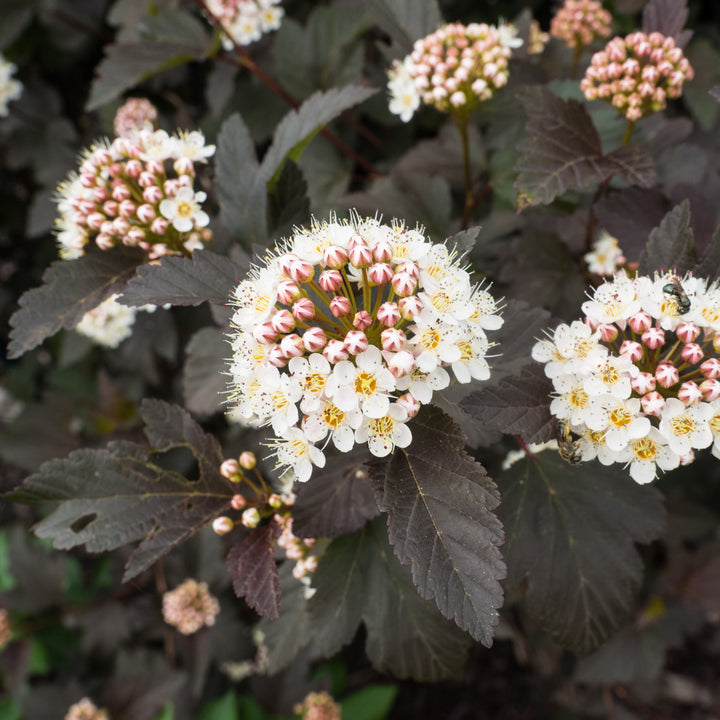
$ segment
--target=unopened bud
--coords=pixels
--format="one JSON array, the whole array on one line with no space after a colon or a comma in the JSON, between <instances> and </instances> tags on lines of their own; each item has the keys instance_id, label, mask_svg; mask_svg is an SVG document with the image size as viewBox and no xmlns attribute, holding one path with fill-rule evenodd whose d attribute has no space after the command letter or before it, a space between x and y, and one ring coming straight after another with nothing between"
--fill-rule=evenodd
<instances>
[{"instance_id":1,"label":"unopened bud","mask_svg":"<svg viewBox=\"0 0 720 720\"><path fill-rule=\"evenodd\" d=\"M241 523L246 527L251 529L257 527L261 519L258 509L253 507L254 508L247 508L243 513L241 519Z\"/></svg>"},{"instance_id":2,"label":"unopened bud","mask_svg":"<svg viewBox=\"0 0 720 720\"><path fill-rule=\"evenodd\" d=\"M244 469L249 470L253 470L256 466L257 462L255 454L249 451L245 451L240 455L239 462L240 466Z\"/></svg>"},{"instance_id":3,"label":"unopened bud","mask_svg":"<svg viewBox=\"0 0 720 720\"><path fill-rule=\"evenodd\" d=\"M243 495L237 494L232 497L231 502L231 507L236 510L241 510L248 504L246 499Z\"/></svg>"},{"instance_id":4,"label":"unopened bud","mask_svg":"<svg viewBox=\"0 0 720 720\"><path fill-rule=\"evenodd\" d=\"M221 475L233 482L239 482L241 478L241 474L240 467L236 459L227 459L221 464L220 471Z\"/></svg>"},{"instance_id":5,"label":"unopened bud","mask_svg":"<svg viewBox=\"0 0 720 720\"><path fill-rule=\"evenodd\" d=\"M226 516L221 516L214 519L212 526L215 533L219 535L223 535L227 534L233 530L234 526L232 519Z\"/></svg>"},{"instance_id":6,"label":"unopened bud","mask_svg":"<svg viewBox=\"0 0 720 720\"><path fill-rule=\"evenodd\" d=\"M268 501L269 506L275 509L279 508L283 505L283 501L281 496L275 493L274 493L269 496Z\"/></svg>"}]
</instances>

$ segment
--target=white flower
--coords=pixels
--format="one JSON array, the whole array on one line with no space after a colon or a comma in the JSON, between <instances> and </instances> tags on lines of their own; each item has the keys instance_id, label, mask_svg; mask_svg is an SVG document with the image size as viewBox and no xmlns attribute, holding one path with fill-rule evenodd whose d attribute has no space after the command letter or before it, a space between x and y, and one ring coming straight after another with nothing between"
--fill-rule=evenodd
<instances>
[{"instance_id":1,"label":"white flower","mask_svg":"<svg viewBox=\"0 0 720 720\"><path fill-rule=\"evenodd\" d=\"M125 306L117 302L118 295L114 294L98 306L85 314L75 328L77 332L108 348L115 348L124 340L130 337L138 308Z\"/></svg>"},{"instance_id":2,"label":"white flower","mask_svg":"<svg viewBox=\"0 0 720 720\"><path fill-rule=\"evenodd\" d=\"M427 373L421 371L417 369L408 374L397 379L397 389L403 391L409 391L417 401L423 404L430 404L434 391L445 389L450 384L450 377L446 370L442 367L438 367Z\"/></svg>"},{"instance_id":3,"label":"white flower","mask_svg":"<svg viewBox=\"0 0 720 720\"><path fill-rule=\"evenodd\" d=\"M592 251L584 255L584 259L588 266L589 271L596 274L606 276L614 274L618 269L626 260L616 238L605 231L602 231L599 238L594 242Z\"/></svg>"},{"instance_id":4,"label":"white flower","mask_svg":"<svg viewBox=\"0 0 720 720\"><path fill-rule=\"evenodd\" d=\"M276 367L269 366L258 369L257 376L261 388L256 405L256 411L259 416L267 418L275 433L280 435L296 424L299 419L298 409L296 404L302 396L302 390L299 382L289 374L281 374Z\"/></svg>"},{"instance_id":5,"label":"white flower","mask_svg":"<svg viewBox=\"0 0 720 720\"><path fill-rule=\"evenodd\" d=\"M271 445L275 451L270 455L276 457L276 464L278 468L286 467L292 469L296 480L300 482L306 482L310 477L313 465L321 468L325 466L325 457L321 450L314 446L308 439L305 433L299 428L293 427L274 440Z\"/></svg>"},{"instance_id":6,"label":"white flower","mask_svg":"<svg viewBox=\"0 0 720 720\"><path fill-rule=\"evenodd\" d=\"M329 433L335 447L342 452L347 452L352 449L354 442L354 430L359 427L363 419L362 413L358 410L343 411L331 401L324 401L317 410L307 415L302 426L308 438L314 443L324 439Z\"/></svg>"},{"instance_id":7,"label":"white flower","mask_svg":"<svg viewBox=\"0 0 720 720\"><path fill-rule=\"evenodd\" d=\"M308 358L302 357L294 357L289 360L288 367L290 374L296 381L302 389L302 400L300 404L301 410L306 413L317 412L323 405L322 397L324 392L327 379L330 375L331 369L329 362L320 353L313 353Z\"/></svg>"},{"instance_id":8,"label":"white flower","mask_svg":"<svg viewBox=\"0 0 720 720\"><path fill-rule=\"evenodd\" d=\"M9 113L8 106L9 102L16 100L21 96L23 89L22 83L10 77L17 69L15 65L9 62L0 54L0 116L7 116Z\"/></svg>"},{"instance_id":9,"label":"white flower","mask_svg":"<svg viewBox=\"0 0 720 720\"><path fill-rule=\"evenodd\" d=\"M191 187L181 186L174 197L162 200L159 207L161 214L167 219L171 221L174 228L179 232L188 232L195 227L200 228L205 227L209 222L209 216L202 209L201 204L206 198L206 194L201 191L196 193Z\"/></svg>"},{"instance_id":10,"label":"white flower","mask_svg":"<svg viewBox=\"0 0 720 720\"><path fill-rule=\"evenodd\" d=\"M497 28L499 36L499 41L501 45L513 49L520 48L523 44L523 40L517 36L518 34L518 30L512 23L507 23L501 18Z\"/></svg>"},{"instance_id":11,"label":"white flower","mask_svg":"<svg viewBox=\"0 0 720 720\"><path fill-rule=\"evenodd\" d=\"M672 450L679 455L687 455L693 448L700 449L708 447L713 443L713 434L709 424L714 414L713 408L710 404L702 402L696 405L687 407L679 400L675 398L667 398L661 417L659 428Z\"/></svg>"},{"instance_id":12,"label":"white flower","mask_svg":"<svg viewBox=\"0 0 720 720\"><path fill-rule=\"evenodd\" d=\"M609 399L605 402L606 420L604 440L608 448L612 451L619 451L625 448L628 442L644 437L648 434L651 428L650 420L646 417L640 417L641 408L639 399L635 398L621 400L614 398Z\"/></svg>"},{"instance_id":13,"label":"white flower","mask_svg":"<svg viewBox=\"0 0 720 720\"><path fill-rule=\"evenodd\" d=\"M205 136L199 131L192 131L188 132L180 132L176 138L173 138L173 156L186 158L195 162L204 162L215 153L216 148L215 145L205 145Z\"/></svg>"},{"instance_id":14,"label":"white flower","mask_svg":"<svg viewBox=\"0 0 720 720\"><path fill-rule=\"evenodd\" d=\"M392 404L389 408L387 414L378 418L365 418L363 423L355 433L355 440L360 443L367 442L370 452L377 457L385 457L393 451L395 446L403 448L408 446L412 439L411 431L405 423L407 416L407 412L396 404Z\"/></svg>"},{"instance_id":15,"label":"white flower","mask_svg":"<svg viewBox=\"0 0 720 720\"><path fill-rule=\"evenodd\" d=\"M647 436L638 439L628 444L624 450L619 453L618 461L629 464L631 477L640 484L651 482L657 475L656 466L664 470L670 470L678 467L680 460L679 456L669 446L664 436L657 429L652 428Z\"/></svg>"}]
</instances>

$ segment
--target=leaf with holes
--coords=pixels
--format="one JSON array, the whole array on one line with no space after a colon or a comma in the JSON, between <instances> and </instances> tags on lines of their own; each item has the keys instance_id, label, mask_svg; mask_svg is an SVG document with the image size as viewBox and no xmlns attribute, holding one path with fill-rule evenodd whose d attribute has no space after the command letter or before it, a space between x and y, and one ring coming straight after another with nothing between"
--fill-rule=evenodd
<instances>
[{"instance_id":1,"label":"leaf with holes","mask_svg":"<svg viewBox=\"0 0 720 720\"><path fill-rule=\"evenodd\" d=\"M465 438L457 425L438 408L430 406L422 409L411 425L414 440L406 449L397 448L390 459L370 464L370 471L380 509L388 513L389 538L400 561L411 566L413 579L421 596L427 600L434 599L442 614L487 646L491 646L494 629L498 622L498 609L502 604L502 590L499 582L506 574L499 548L503 541L502 526L493 511L500 501L496 486L487 476L483 467L464 452Z\"/></svg>"},{"instance_id":2,"label":"leaf with holes","mask_svg":"<svg viewBox=\"0 0 720 720\"><path fill-rule=\"evenodd\" d=\"M133 578L177 545L191 537L226 509L235 490L219 472L223 458L216 438L205 433L183 409L158 400L144 400L140 409L151 449L129 442L111 443L106 450L86 449L75 451L68 458L48 461L18 489L6 497L17 502L59 501L58 507L34 528L38 537L52 539L55 548L68 549L84 544L89 552L102 552L115 549L129 543L141 541L126 563L124 581ZM199 479L191 482L177 471L165 469L153 457L152 452L164 452L183 447L191 451L199 466Z\"/></svg>"},{"instance_id":3,"label":"leaf with holes","mask_svg":"<svg viewBox=\"0 0 720 720\"><path fill-rule=\"evenodd\" d=\"M497 479L503 500L499 513L506 532L505 556L508 568L507 588L509 593L521 592L528 615L575 653L592 652L631 616L634 598L642 580L642 564L634 543L647 543L659 537L664 528L665 516L661 496L653 487L637 485L625 471L592 463L579 467L569 465L555 453L547 451L521 459Z\"/></svg>"}]
</instances>

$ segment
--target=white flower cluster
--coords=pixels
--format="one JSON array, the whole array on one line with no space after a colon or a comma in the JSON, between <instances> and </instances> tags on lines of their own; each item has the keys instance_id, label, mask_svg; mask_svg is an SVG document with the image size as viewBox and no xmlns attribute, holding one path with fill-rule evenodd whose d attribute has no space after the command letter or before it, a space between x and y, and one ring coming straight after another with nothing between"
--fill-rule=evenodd
<instances>
[{"instance_id":1,"label":"white flower cluster","mask_svg":"<svg viewBox=\"0 0 720 720\"><path fill-rule=\"evenodd\" d=\"M548 338L537 342L532 351L532 358L545 364L545 374L552 380L555 392L550 408L564 431L558 439L568 460L580 462L596 458L603 464L622 463L630 467L630 475L639 483L652 482L658 469L669 470L693 460L695 450L713 446L713 455L720 456L720 286L688 275L681 278L672 273L631 278L623 272L598 287L591 298L582 305L586 320L559 325Z\"/></svg>"},{"instance_id":2,"label":"white flower cluster","mask_svg":"<svg viewBox=\"0 0 720 720\"><path fill-rule=\"evenodd\" d=\"M206 0L206 7L216 20L218 20L229 36L222 36L222 43L225 50L232 50L233 42L241 45L248 45L260 39L262 34L277 30L280 26L284 11L280 4L281 0Z\"/></svg>"},{"instance_id":3,"label":"white flower cluster","mask_svg":"<svg viewBox=\"0 0 720 720\"><path fill-rule=\"evenodd\" d=\"M16 100L21 96L23 88L22 84L17 80L12 78L13 73L17 70L16 66L8 61L0 54L0 117L7 116L9 112L8 107L9 102Z\"/></svg>"},{"instance_id":4,"label":"white flower cluster","mask_svg":"<svg viewBox=\"0 0 720 720\"><path fill-rule=\"evenodd\" d=\"M603 276L611 276L627 261L620 246L617 239L603 230L598 238L593 244L592 251L584 255L584 259L588 266L588 270L593 273Z\"/></svg>"},{"instance_id":5,"label":"white flower cluster","mask_svg":"<svg viewBox=\"0 0 720 720\"><path fill-rule=\"evenodd\" d=\"M139 307L130 307L117 302L118 294L113 294L98 306L85 314L75 328L77 332L91 339L96 343L109 348L115 348L132 334L132 329L138 311L154 312L156 305L147 305Z\"/></svg>"},{"instance_id":6,"label":"white flower cluster","mask_svg":"<svg viewBox=\"0 0 720 720\"><path fill-rule=\"evenodd\" d=\"M401 61L396 60L388 73L389 109L405 122L409 121L421 103L433 105L440 111L468 116L480 101L489 99L496 89L505 85L508 78L508 60L512 49L522 45L515 27L501 22L499 27L473 23L466 26L459 23L449 24L415 42L412 52Z\"/></svg>"},{"instance_id":7,"label":"white flower cluster","mask_svg":"<svg viewBox=\"0 0 720 720\"><path fill-rule=\"evenodd\" d=\"M488 291L473 283L454 252L442 244L432 244L419 229L407 229L401 221L382 225L378 220L354 218L353 222L314 222L310 229L298 229L238 286L230 301L236 308L232 321L231 417L247 423L271 426L277 437L273 444L278 465L292 468L298 481L309 480L313 464L323 467L325 460L321 447L331 440L336 448L346 453L357 443L368 443L370 452L379 458L411 442L411 433L405 422L450 382L449 367L459 382L490 377L486 354L491 345L485 333L503 325L496 302Z\"/></svg>"}]
</instances>

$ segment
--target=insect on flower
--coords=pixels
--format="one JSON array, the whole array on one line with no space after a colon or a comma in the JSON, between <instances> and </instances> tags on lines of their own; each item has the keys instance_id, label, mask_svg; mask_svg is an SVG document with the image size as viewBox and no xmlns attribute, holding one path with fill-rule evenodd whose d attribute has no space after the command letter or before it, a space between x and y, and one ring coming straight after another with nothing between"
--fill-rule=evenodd
<instances>
[{"instance_id":1,"label":"insect on flower","mask_svg":"<svg viewBox=\"0 0 720 720\"><path fill-rule=\"evenodd\" d=\"M569 424L565 422L559 422L556 429L556 437L558 445L558 449L559 453L564 460L570 464L575 465L581 462L581 455L579 451L578 442L571 433Z\"/></svg>"},{"instance_id":2,"label":"insect on flower","mask_svg":"<svg viewBox=\"0 0 720 720\"><path fill-rule=\"evenodd\" d=\"M675 277L671 277L669 282L663 286L662 290L664 294L672 296L675 301L677 308L677 312L682 315L687 314L691 307L691 302L680 283L679 279Z\"/></svg>"}]
</instances>

